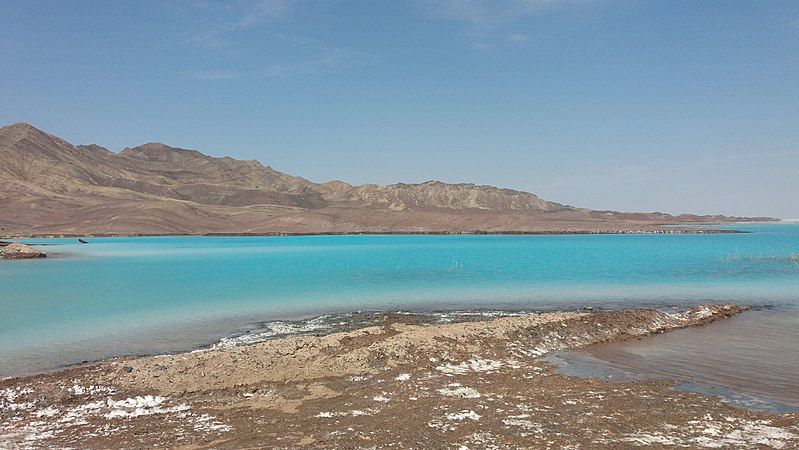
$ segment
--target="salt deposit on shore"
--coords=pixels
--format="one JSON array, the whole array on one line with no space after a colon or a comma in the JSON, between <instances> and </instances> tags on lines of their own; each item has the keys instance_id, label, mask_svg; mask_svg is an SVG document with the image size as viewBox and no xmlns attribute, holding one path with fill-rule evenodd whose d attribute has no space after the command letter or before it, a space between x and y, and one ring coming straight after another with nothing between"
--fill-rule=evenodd
<instances>
[{"instance_id":1,"label":"salt deposit on shore","mask_svg":"<svg viewBox=\"0 0 799 450\"><path fill-rule=\"evenodd\" d=\"M740 307L714 304L673 315L651 310L627 310L619 312L522 314L473 322L432 325L411 325L406 315L387 318L382 325L321 336L295 336L247 345L220 345L202 352L111 361L34 376L0 381L0 447L23 448L78 447L82 448L204 446L222 448L247 447L378 448L387 447L420 448L441 447L480 448L634 446L678 445L696 447L755 446L787 448L799 445L798 416L758 413L730 407L713 398L673 390L668 382L613 383L609 380L582 379L558 375L539 357L553 350L581 347L601 342L634 338L682 327L699 325L740 312Z\"/></svg>"}]
</instances>

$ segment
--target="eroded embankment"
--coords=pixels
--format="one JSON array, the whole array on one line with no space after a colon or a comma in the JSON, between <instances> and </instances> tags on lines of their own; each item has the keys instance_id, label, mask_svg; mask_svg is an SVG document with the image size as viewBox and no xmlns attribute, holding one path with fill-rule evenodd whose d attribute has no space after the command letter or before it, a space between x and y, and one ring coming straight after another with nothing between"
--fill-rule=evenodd
<instances>
[{"instance_id":1,"label":"eroded embankment","mask_svg":"<svg viewBox=\"0 0 799 450\"><path fill-rule=\"evenodd\" d=\"M429 326L409 325L387 315L384 325L322 336L292 337L239 347L210 349L185 354L110 361L92 366L0 382L0 445L27 447L131 447L174 446L201 447L325 447L506 448L574 445L587 447L644 445L731 446L762 445L780 447L799 445L797 415L772 415L733 408L705 396L675 391L665 382L616 383L556 375L539 357L549 351L637 337L681 327L700 325L741 311L734 305L703 306L677 315L650 310L627 310L619 312L533 314L475 322Z\"/></svg>"}]
</instances>

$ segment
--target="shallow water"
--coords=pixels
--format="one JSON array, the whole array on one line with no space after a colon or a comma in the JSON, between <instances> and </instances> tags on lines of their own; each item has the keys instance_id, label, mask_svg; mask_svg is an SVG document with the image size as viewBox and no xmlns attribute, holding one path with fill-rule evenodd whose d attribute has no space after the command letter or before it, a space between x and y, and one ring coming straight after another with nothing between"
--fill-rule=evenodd
<instances>
[{"instance_id":1,"label":"shallow water","mask_svg":"<svg viewBox=\"0 0 799 450\"><path fill-rule=\"evenodd\" d=\"M773 306L765 315L784 317L796 330L799 301L799 263L791 255L799 255L799 224L769 224L735 226L752 233L695 235L446 236L175 237L95 238L84 246L73 239L29 239L24 242L49 245L43 249L65 256L38 261L0 261L0 375L21 374L114 355L179 351L213 343L220 338L256 328L265 320L306 317L325 313L361 310L405 310L481 308L560 309L591 305L599 307L688 305L704 302L731 302ZM781 337L797 348L796 335L777 333L771 321L751 318L752 328L745 337L753 342ZM785 361L789 369L797 369L796 361Z\"/></svg>"},{"instance_id":2,"label":"shallow water","mask_svg":"<svg viewBox=\"0 0 799 450\"><path fill-rule=\"evenodd\" d=\"M664 379L681 381L677 388L708 394L718 395L734 404L754 409L776 412L799 412L799 329L796 315L765 310L756 310L702 327L688 328L637 340L596 345L582 350L559 352L549 357L550 361L556 363L564 374L614 379L618 381L641 379Z\"/></svg>"}]
</instances>

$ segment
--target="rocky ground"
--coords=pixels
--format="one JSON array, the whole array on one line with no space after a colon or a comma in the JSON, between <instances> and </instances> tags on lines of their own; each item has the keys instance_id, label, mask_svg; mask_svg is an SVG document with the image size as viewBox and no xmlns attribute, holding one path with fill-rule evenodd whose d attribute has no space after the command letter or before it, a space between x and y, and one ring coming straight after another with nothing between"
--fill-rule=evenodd
<instances>
[{"instance_id":1,"label":"rocky ground","mask_svg":"<svg viewBox=\"0 0 799 450\"><path fill-rule=\"evenodd\" d=\"M27 245L19 243L7 243L4 245L0 246L0 259L21 259L42 258L46 256L45 254Z\"/></svg>"},{"instance_id":2,"label":"rocky ground","mask_svg":"<svg viewBox=\"0 0 799 450\"><path fill-rule=\"evenodd\" d=\"M582 379L558 375L539 357L552 350L587 346L593 343L634 338L681 327L699 325L740 312L738 306L701 306L683 313L671 314L649 310L627 310L619 312L529 314L477 322L430 325L416 322L414 316L387 316L380 325L322 336L297 336L242 346L224 345L185 354L115 360L36 376L0 380L0 447L17 448L181 447L186 448L532 448L723 447L799 447L799 416L751 412L726 405L715 398L677 391L667 382L615 383L609 380Z\"/></svg>"}]
</instances>

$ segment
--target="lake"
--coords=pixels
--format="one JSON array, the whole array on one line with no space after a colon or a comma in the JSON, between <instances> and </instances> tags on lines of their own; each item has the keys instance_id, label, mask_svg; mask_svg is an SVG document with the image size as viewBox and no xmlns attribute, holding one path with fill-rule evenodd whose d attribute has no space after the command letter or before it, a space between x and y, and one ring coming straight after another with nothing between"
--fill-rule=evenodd
<instances>
[{"instance_id":1,"label":"lake","mask_svg":"<svg viewBox=\"0 0 799 450\"><path fill-rule=\"evenodd\" d=\"M777 358L799 373L797 333L780 333L775 326L799 328L799 224L743 224L729 227L749 233L724 234L624 235L378 235L267 237L144 237L92 238L84 245L73 239L23 239L25 243L38 244L53 257L32 261L0 261L0 376L24 374L112 356L182 351L213 343L220 338L262 328L264 321L307 318L322 314L390 310L419 311L481 309L541 310L638 306L666 308L709 302L731 302L768 308L749 315L746 340L787 339L776 347L794 349Z\"/></svg>"}]
</instances>

